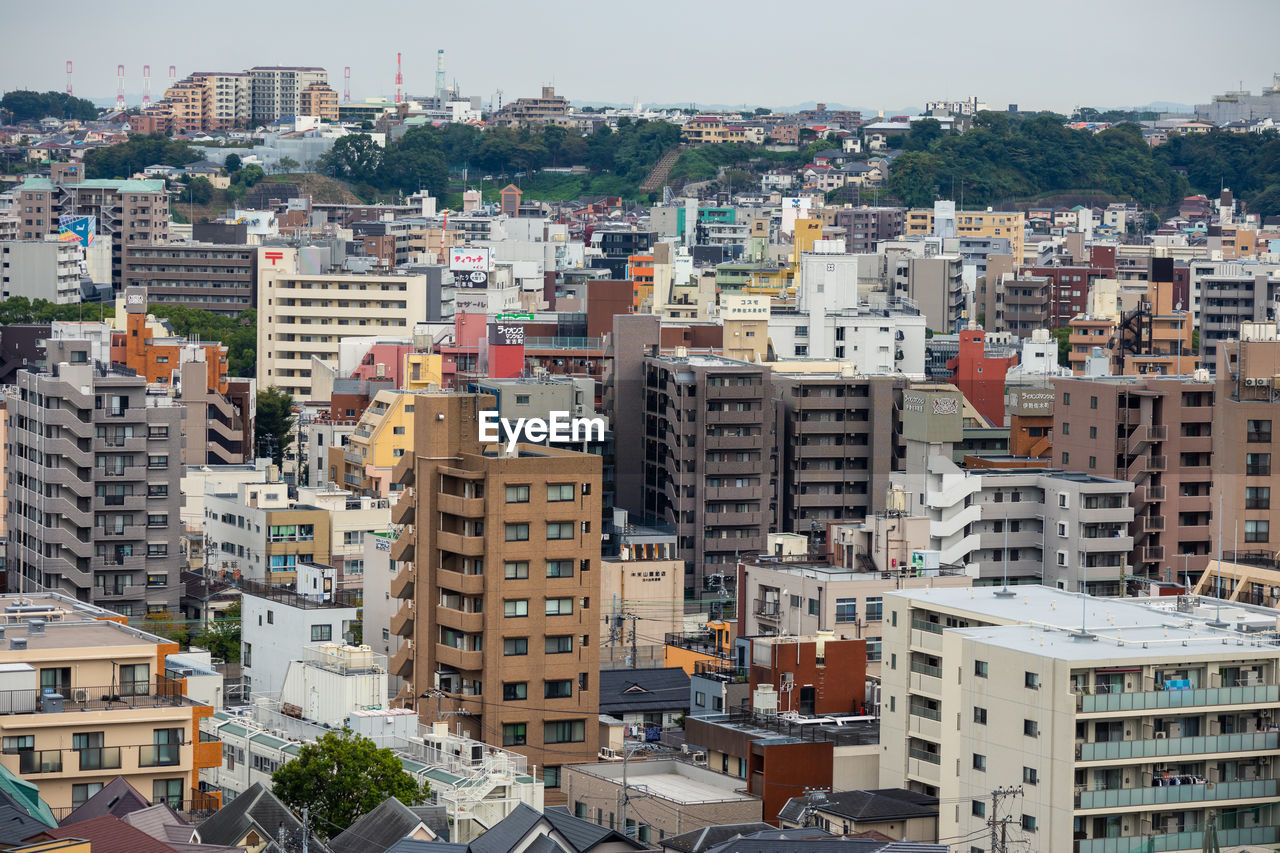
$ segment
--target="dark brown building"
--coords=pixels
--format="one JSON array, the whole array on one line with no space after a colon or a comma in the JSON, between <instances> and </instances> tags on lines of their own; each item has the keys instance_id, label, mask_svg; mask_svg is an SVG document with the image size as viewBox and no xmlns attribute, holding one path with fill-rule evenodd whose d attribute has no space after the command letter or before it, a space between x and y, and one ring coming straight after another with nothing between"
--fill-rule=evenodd
<instances>
[{"instance_id":1,"label":"dark brown building","mask_svg":"<svg viewBox=\"0 0 1280 853\"><path fill-rule=\"evenodd\" d=\"M408 640L390 662L390 671L406 680L400 699L416 703L422 722L444 722L473 738L522 753L543 772L549 802L557 801L560 765L593 761L598 751L599 604L601 541L601 459L594 455L524 444L511 456L479 441L478 412L494 406L491 396L434 392L415 396L415 447L396 468L395 477L407 490L393 511L393 522L404 526L391 552L398 568L390 589L402 606L391 618L390 630Z\"/></svg>"},{"instance_id":2,"label":"dark brown building","mask_svg":"<svg viewBox=\"0 0 1280 853\"><path fill-rule=\"evenodd\" d=\"M881 242L898 238L906 234L906 213L904 208L892 207L868 207L864 206L840 209L835 214L835 225L845 230L846 251L853 253L875 253Z\"/></svg>"},{"instance_id":3,"label":"dark brown building","mask_svg":"<svg viewBox=\"0 0 1280 853\"><path fill-rule=\"evenodd\" d=\"M1207 565L1213 540L1212 531L1215 510L1211 497L1213 479L1215 387L1207 381L1196 382L1174 377L1057 378L1056 382L1053 433L1053 462L1064 469L1133 482L1136 486L1132 498L1135 515L1132 528L1134 548L1130 561L1132 574L1172 582L1187 572L1197 576Z\"/></svg>"},{"instance_id":4,"label":"dark brown building","mask_svg":"<svg viewBox=\"0 0 1280 853\"><path fill-rule=\"evenodd\" d=\"M179 304L220 314L234 316L253 306L257 297L255 248L245 245L190 243L136 245L132 246L125 264L125 286L144 286L148 288L148 298L151 304Z\"/></svg>"}]
</instances>

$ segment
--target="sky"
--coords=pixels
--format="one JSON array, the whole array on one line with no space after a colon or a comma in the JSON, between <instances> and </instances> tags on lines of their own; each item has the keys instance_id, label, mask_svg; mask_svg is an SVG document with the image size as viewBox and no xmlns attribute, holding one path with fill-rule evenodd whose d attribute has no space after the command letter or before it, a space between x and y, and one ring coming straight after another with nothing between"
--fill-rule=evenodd
<instances>
[{"instance_id":1,"label":"sky","mask_svg":"<svg viewBox=\"0 0 1280 853\"><path fill-rule=\"evenodd\" d=\"M538 94L544 84L575 102L714 104L782 107L810 101L886 110L922 105L927 100L977 97L993 108L1072 110L1075 106L1136 106L1153 102L1202 103L1222 91L1268 87L1280 66L1274 35L1280 28L1279 0L1189 0L1029 2L1025 0L927 0L798 5L760 0L645 0L622 2L375 0L275 0L253 4L162 3L151 0L60 0L56 5L0 0L0 30L7 31L0 57L0 89L64 90L66 60L74 61L74 94L95 99L114 99L117 63L126 64L125 91L131 104L141 99L143 63L151 65L153 100L163 93L173 64L179 79L193 71L239 70L256 65L316 65L328 68L331 85L342 94L344 66L350 66L352 99L394 95L396 52L402 53L406 93L433 93L436 50L445 48L448 79L487 104L499 88L505 101Z\"/></svg>"}]
</instances>

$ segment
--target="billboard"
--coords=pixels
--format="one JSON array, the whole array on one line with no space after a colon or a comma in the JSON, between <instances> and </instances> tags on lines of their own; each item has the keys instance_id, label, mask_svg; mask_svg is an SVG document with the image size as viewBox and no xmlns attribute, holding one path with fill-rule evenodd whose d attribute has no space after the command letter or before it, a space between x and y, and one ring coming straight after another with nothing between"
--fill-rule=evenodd
<instances>
[{"instance_id":1,"label":"billboard","mask_svg":"<svg viewBox=\"0 0 1280 853\"><path fill-rule=\"evenodd\" d=\"M488 272L490 268L490 249L486 247L450 247L450 254L449 269L455 273L464 272Z\"/></svg>"},{"instance_id":2,"label":"billboard","mask_svg":"<svg viewBox=\"0 0 1280 853\"><path fill-rule=\"evenodd\" d=\"M62 242L76 242L86 249L94 244L96 237L96 217L91 215L65 215L59 217L59 223L58 240Z\"/></svg>"},{"instance_id":3,"label":"billboard","mask_svg":"<svg viewBox=\"0 0 1280 853\"><path fill-rule=\"evenodd\" d=\"M489 345L494 346L509 346L516 345L523 346L525 342L525 327L519 324L507 323L494 323L489 326Z\"/></svg>"}]
</instances>

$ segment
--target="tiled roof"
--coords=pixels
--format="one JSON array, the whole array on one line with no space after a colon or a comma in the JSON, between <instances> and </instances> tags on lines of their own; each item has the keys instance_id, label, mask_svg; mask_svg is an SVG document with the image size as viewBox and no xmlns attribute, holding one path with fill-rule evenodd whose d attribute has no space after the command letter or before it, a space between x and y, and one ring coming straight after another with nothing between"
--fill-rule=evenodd
<instances>
[{"instance_id":1,"label":"tiled roof","mask_svg":"<svg viewBox=\"0 0 1280 853\"><path fill-rule=\"evenodd\" d=\"M89 841L94 853L174 853L174 848L163 842L111 815L106 815L88 820L45 830L38 837L51 839L76 838Z\"/></svg>"}]
</instances>

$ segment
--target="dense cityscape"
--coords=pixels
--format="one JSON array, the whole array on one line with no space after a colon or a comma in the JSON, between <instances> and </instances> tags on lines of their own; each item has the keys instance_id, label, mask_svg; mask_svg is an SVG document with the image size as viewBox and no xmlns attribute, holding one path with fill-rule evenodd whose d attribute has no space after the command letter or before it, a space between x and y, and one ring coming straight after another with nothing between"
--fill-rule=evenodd
<instances>
[{"instance_id":1,"label":"dense cityscape","mask_svg":"<svg viewBox=\"0 0 1280 853\"><path fill-rule=\"evenodd\" d=\"M1280 850L1280 502L1271 508L1273 425L1280 411L1280 73L1182 105L1044 107L949 95L963 73L903 111L810 100L787 107L592 101L526 71L510 91L468 92L452 67L457 39L402 54L375 85L350 66L121 63L110 80L42 51L60 89L29 87L0 69L0 849L33 853L803 853L1131 853ZM814 75L802 96L849 88Z\"/></svg>"}]
</instances>

